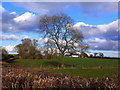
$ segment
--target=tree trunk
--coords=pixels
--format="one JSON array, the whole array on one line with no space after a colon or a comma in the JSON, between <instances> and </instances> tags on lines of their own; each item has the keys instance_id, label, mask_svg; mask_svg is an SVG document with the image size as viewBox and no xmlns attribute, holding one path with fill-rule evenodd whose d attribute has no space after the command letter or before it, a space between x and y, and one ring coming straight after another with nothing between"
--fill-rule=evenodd
<instances>
[{"instance_id":1,"label":"tree trunk","mask_svg":"<svg viewBox=\"0 0 120 90\"><path fill-rule=\"evenodd\" d=\"M64 54L62 54L61 59L61 67L64 67Z\"/></svg>"}]
</instances>

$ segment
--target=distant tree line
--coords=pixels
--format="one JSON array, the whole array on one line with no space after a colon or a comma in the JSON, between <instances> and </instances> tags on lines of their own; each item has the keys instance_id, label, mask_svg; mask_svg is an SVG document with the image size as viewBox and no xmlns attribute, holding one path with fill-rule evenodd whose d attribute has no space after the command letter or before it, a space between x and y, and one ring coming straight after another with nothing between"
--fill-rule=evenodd
<instances>
[{"instance_id":1,"label":"distant tree line","mask_svg":"<svg viewBox=\"0 0 120 90\"><path fill-rule=\"evenodd\" d=\"M90 54L90 57L99 57L103 58L104 56L104 54L100 52L98 53Z\"/></svg>"}]
</instances>

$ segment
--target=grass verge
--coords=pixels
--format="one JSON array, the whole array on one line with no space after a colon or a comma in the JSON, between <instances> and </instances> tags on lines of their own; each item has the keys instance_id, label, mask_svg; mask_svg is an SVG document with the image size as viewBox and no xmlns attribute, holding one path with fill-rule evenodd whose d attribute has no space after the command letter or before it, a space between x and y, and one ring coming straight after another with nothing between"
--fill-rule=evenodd
<instances>
[{"instance_id":1,"label":"grass verge","mask_svg":"<svg viewBox=\"0 0 120 90\"><path fill-rule=\"evenodd\" d=\"M57 69L55 70L49 70L50 72L59 73L68 74L74 76L79 76L83 78L96 78L99 77L97 78L104 77L111 77L119 75L118 74L118 69L58 69L60 70Z\"/></svg>"}]
</instances>

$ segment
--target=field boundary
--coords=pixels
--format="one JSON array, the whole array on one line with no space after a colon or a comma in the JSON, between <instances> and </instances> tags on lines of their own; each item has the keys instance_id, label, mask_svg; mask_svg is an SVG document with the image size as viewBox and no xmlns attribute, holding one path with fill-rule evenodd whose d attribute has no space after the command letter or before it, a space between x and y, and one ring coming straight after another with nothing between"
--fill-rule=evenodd
<instances>
[{"instance_id":1,"label":"field boundary","mask_svg":"<svg viewBox=\"0 0 120 90\"><path fill-rule=\"evenodd\" d=\"M107 66L98 66L96 67L65 67L61 68L61 67L54 68L50 67L52 68L45 67L47 68L28 68L26 69L39 70L55 70L59 69L57 70L62 69L116 69L114 68L119 69L120 67Z\"/></svg>"}]
</instances>

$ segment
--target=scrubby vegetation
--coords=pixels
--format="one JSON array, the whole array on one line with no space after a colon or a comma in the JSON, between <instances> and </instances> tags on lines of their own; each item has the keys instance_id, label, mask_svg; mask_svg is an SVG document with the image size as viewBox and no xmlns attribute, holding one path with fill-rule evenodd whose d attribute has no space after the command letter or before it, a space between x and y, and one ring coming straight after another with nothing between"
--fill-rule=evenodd
<instances>
[{"instance_id":1,"label":"scrubby vegetation","mask_svg":"<svg viewBox=\"0 0 120 90\"><path fill-rule=\"evenodd\" d=\"M69 75L61 74L55 74L50 72L40 71L27 70L27 68L25 71L25 68L20 68L15 66L15 67L8 65L4 65L2 76L3 76L2 79L2 87L5 88L14 88L25 89L32 88L30 89L35 88L47 88L45 89L50 88L87 88L104 89L117 89L119 85L117 76L112 78L108 77L103 78L99 78L93 79L94 78L85 79L87 78L74 77Z\"/></svg>"}]
</instances>

